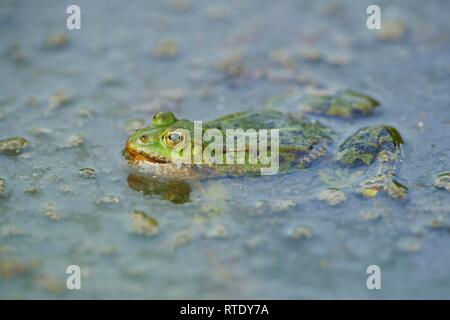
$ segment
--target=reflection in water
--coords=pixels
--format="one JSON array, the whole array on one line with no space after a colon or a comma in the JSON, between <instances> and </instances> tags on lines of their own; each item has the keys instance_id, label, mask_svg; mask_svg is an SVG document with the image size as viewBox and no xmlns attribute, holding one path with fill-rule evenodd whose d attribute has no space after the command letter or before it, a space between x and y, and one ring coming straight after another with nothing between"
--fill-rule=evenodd
<instances>
[{"instance_id":1,"label":"reflection in water","mask_svg":"<svg viewBox=\"0 0 450 320\"><path fill-rule=\"evenodd\" d=\"M158 178L151 176L141 175L134 173L130 173L128 177L128 184L130 188L134 190L142 193L145 195L160 195L164 199L172 202L176 204L180 204L185 203L190 201L190 196L192 189L189 183L185 181L176 179L166 179Z\"/></svg>"}]
</instances>

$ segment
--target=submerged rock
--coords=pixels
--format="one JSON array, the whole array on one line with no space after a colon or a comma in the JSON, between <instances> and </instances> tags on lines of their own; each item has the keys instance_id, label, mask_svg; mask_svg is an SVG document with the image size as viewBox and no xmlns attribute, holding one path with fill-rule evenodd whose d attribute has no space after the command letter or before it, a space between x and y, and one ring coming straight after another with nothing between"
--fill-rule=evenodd
<instances>
[{"instance_id":1,"label":"submerged rock","mask_svg":"<svg viewBox=\"0 0 450 320\"><path fill-rule=\"evenodd\" d=\"M0 154L11 155L16 155L22 152L22 150L26 148L29 144L27 140L21 137L12 137L6 139L0 140Z\"/></svg>"}]
</instances>

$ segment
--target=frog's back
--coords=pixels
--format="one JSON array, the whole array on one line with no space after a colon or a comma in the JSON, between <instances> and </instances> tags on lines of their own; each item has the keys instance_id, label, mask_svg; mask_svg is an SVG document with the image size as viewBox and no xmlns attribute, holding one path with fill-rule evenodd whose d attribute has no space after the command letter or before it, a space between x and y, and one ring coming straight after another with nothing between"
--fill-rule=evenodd
<instances>
[{"instance_id":1,"label":"frog's back","mask_svg":"<svg viewBox=\"0 0 450 320\"><path fill-rule=\"evenodd\" d=\"M259 111L255 111L235 112L208 122L207 125L212 128L217 128L221 130L230 129L241 129L245 130L250 129L271 129L280 128L278 129L294 126L298 126L302 123L299 119L295 119L292 115L272 110L263 110Z\"/></svg>"},{"instance_id":2,"label":"frog's back","mask_svg":"<svg viewBox=\"0 0 450 320\"><path fill-rule=\"evenodd\" d=\"M242 129L244 130L253 129L257 130L262 129L279 129L280 148L288 148L305 150L316 144L325 140L329 141L332 140L333 133L332 129L322 125L318 122L289 113L285 113L273 110L262 110L260 111L250 111L233 113L208 122L207 125L212 128L217 128L225 132L228 129Z\"/></svg>"}]
</instances>

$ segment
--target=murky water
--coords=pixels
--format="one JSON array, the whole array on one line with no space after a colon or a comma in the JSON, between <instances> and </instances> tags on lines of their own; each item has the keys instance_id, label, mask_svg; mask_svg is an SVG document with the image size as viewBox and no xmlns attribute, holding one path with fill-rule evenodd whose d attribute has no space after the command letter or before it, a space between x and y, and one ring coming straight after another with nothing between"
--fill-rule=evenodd
<instances>
[{"instance_id":1,"label":"murky water","mask_svg":"<svg viewBox=\"0 0 450 320\"><path fill-rule=\"evenodd\" d=\"M19 156L0 155L0 176L6 183L0 203L0 298L450 298L450 208L449 193L431 186L437 173L449 170L450 143L450 23L446 14L450 9L449 1L380 1L385 32L381 34L366 28L366 1L132 1L76 1L82 12L82 30L68 31L65 24L67 1L1 1L0 5L0 139L15 136L26 138L30 144ZM214 179L183 188L191 201L169 201L164 196L170 189L149 196L136 191L140 181L130 180L121 155L123 144L134 124L149 123L155 111L168 110L192 120L208 120L231 111L262 108L268 99L290 92L301 94L314 90L352 88L374 96L383 104L373 116L356 121L323 119L344 137L365 125L384 122L396 126L405 138L404 159L399 175L410 191L403 202L382 195L369 200L350 192L343 203L333 206L317 198L324 187L317 175L322 166L277 176ZM67 265L80 265L82 272L82 290L65 290ZM142 234L131 212L140 210L157 221L156 231ZM382 290L368 290L366 268L375 263L382 270ZM225 60L227 67L221 71L216 66ZM226 78L224 72L239 77Z\"/></svg>"}]
</instances>

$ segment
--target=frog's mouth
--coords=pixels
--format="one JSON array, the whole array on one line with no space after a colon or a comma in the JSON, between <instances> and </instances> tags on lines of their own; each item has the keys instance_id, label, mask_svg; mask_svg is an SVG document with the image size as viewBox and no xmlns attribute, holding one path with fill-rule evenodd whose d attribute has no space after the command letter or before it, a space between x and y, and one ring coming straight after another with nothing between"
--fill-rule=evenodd
<instances>
[{"instance_id":1,"label":"frog's mouth","mask_svg":"<svg viewBox=\"0 0 450 320\"><path fill-rule=\"evenodd\" d=\"M123 153L126 160L130 162L137 162L141 161L154 164L167 164L170 162L165 159L160 157L153 156L145 153L132 147L130 142L128 141L127 140Z\"/></svg>"}]
</instances>

